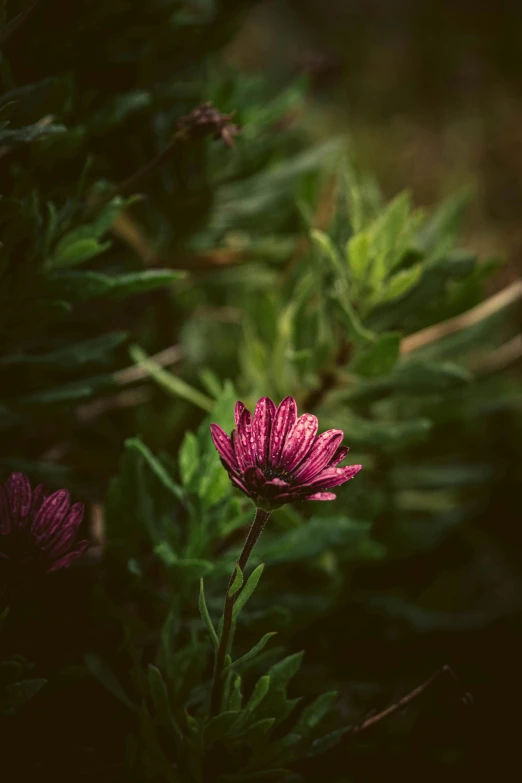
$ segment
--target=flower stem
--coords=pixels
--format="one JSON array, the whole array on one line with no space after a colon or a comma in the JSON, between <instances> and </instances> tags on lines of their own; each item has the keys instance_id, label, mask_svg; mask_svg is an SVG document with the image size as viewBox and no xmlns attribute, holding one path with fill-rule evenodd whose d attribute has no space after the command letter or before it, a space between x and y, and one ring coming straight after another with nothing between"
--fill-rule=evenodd
<instances>
[{"instance_id":1,"label":"flower stem","mask_svg":"<svg viewBox=\"0 0 522 783\"><path fill-rule=\"evenodd\" d=\"M216 716L220 711L223 687L223 671L232 629L232 620L234 604L241 592L241 588L232 596L228 595L236 574L235 568L229 580L226 594L223 613L223 625L218 648L216 654L211 698L210 717ZM251 526L237 564L243 573L255 545L261 534L271 513L258 508L253 522Z\"/></svg>"}]
</instances>

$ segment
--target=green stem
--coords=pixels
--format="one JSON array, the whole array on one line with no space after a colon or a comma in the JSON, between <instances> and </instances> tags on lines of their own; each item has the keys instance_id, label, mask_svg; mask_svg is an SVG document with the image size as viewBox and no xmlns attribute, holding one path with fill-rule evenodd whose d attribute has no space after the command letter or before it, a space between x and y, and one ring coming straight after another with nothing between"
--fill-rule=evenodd
<instances>
[{"instance_id":1,"label":"green stem","mask_svg":"<svg viewBox=\"0 0 522 783\"><path fill-rule=\"evenodd\" d=\"M235 568L228 583L224 606L222 631L218 648L216 654L211 698L210 717L216 716L220 711L223 688L223 672L233 624L232 618L234 604L241 592L241 588L232 596L228 595L237 570ZM251 526L237 564L243 573L255 545L261 534L271 513L258 508L253 522Z\"/></svg>"}]
</instances>

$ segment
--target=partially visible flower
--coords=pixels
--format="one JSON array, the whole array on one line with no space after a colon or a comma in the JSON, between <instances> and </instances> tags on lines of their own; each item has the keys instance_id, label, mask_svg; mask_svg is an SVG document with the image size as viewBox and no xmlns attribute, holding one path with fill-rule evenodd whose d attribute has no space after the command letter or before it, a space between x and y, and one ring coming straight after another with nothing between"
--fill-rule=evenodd
<instances>
[{"instance_id":1,"label":"partially visible flower","mask_svg":"<svg viewBox=\"0 0 522 783\"><path fill-rule=\"evenodd\" d=\"M236 428L229 437L218 424L211 424L211 433L214 444L233 484L253 500L257 507L270 511L285 504L306 500L333 500L337 496L328 490L353 478L362 469L361 465L339 466L348 453L348 447L342 446L343 432L337 429L317 435L318 421L314 415L304 414L298 418L296 402L292 397L285 398L278 407L267 397L263 397L257 404L253 418L242 402L237 402L235 408Z\"/></svg>"},{"instance_id":2,"label":"partially visible flower","mask_svg":"<svg viewBox=\"0 0 522 783\"><path fill-rule=\"evenodd\" d=\"M234 144L234 137L240 133L239 126L231 122L233 114L222 114L219 110L215 108L211 102L206 102L195 108L188 114L182 117L177 121L176 128L178 134L191 139L200 138L208 135L212 135L214 139L221 139L227 146L232 147Z\"/></svg>"},{"instance_id":3,"label":"partially visible flower","mask_svg":"<svg viewBox=\"0 0 522 783\"><path fill-rule=\"evenodd\" d=\"M0 483L0 583L65 568L84 553L88 546L88 541L81 541L75 544L76 535L84 513L83 503L71 504L68 490L62 489L49 495L41 484L33 490L27 477L21 473L12 473L4 484Z\"/></svg>"}]
</instances>

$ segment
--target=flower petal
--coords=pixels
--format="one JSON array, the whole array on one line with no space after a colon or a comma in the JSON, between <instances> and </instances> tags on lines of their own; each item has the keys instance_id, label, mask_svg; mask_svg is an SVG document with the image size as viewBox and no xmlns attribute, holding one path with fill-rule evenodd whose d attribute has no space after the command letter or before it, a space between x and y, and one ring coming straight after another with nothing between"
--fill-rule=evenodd
<instances>
[{"instance_id":1,"label":"flower petal","mask_svg":"<svg viewBox=\"0 0 522 783\"><path fill-rule=\"evenodd\" d=\"M316 417L310 414L303 414L295 423L287 436L279 462L279 465L287 471L291 471L298 466L301 461L305 458L310 450L318 429L318 421Z\"/></svg>"},{"instance_id":2,"label":"flower petal","mask_svg":"<svg viewBox=\"0 0 522 783\"><path fill-rule=\"evenodd\" d=\"M285 440L289 432L296 422L297 416L297 407L294 398L288 395L279 405L273 420L270 441L269 459L272 466L277 467L284 446Z\"/></svg>"},{"instance_id":3,"label":"flower petal","mask_svg":"<svg viewBox=\"0 0 522 783\"><path fill-rule=\"evenodd\" d=\"M23 520L28 516L31 506L31 487L28 478L22 473L17 472L10 475L6 483L6 487L11 510L11 516L14 522Z\"/></svg>"},{"instance_id":4,"label":"flower petal","mask_svg":"<svg viewBox=\"0 0 522 783\"><path fill-rule=\"evenodd\" d=\"M323 490L340 485L351 479L362 469L362 465L352 465L341 467L329 467L325 469L306 484L301 485L301 489L312 489Z\"/></svg>"},{"instance_id":5,"label":"flower petal","mask_svg":"<svg viewBox=\"0 0 522 783\"><path fill-rule=\"evenodd\" d=\"M229 437L219 425L215 424L211 424L210 427L211 435L214 445L220 456L226 465L227 469L237 472L238 468L237 462L233 447Z\"/></svg>"},{"instance_id":6,"label":"flower petal","mask_svg":"<svg viewBox=\"0 0 522 783\"><path fill-rule=\"evenodd\" d=\"M345 459L349 451L349 447L345 446L341 446L343 447L338 448L330 462L328 467L333 467Z\"/></svg>"},{"instance_id":7,"label":"flower petal","mask_svg":"<svg viewBox=\"0 0 522 783\"><path fill-rule=\"evenodd\" d=\"M33 535L40 540L49 537L61 525L66 515L69 508L70 498L69 493L66 489L61 489L49 496L44 502L34 519L33 528Z\"/></svg>"},{"instance_id":8,"label":"flower petal","mask_svg":"<svg viewBox=\"0 0 522 783\"><path fill-rule=\"evenodd\" d=\"M11 530L11 517L8 496L5 488L3 484L0 484L0 535L7 535Z\"/></svg>"},{"instance_id":9,"label":"flower petal","mask_svg":"<svg viewBox=\"0 0 522 783\"><path fill-rule=\"evenodd\" d=\"M251 467L247 468L244 474L244 482L247 488L255 493L256 493L263 487L265 483L265 479L264 475L260 469L256 465Z\"/></svg>"},{"instance_id":10,"label":"flower petal","mask_svg":"<svg viewBox=\"0 0 522 783\"><path fill-rule=\"evenodd\" d=\"M316 438L308 455L298 468L293 473L294 478L306 483L326 467L336 452L343 438L344 434L342 430L330 430L323 433Z\"/></svg>"},{"instance_id":11,"label":"flower petal","mask_svg":"<svg viewBox=\"0 0 522 783\"><path fill-rule=\"evenodd\" d=\"M89 541L81 541L75 548L66 554L63 555L52 563L52 565L47 569L47 573L50 573L60 569L69 567L74 560L82 556L89 546Z\"/></svg>"},{"instance_id":12,"label":"flower petal","mask_svg":"<svg viewBox=\"0 0 522 783\"><path fill-rule=\"evenodd\" d=\"M48 495L44 484L39 484L32 492L31 510L30 512L33 519L37 513L40 509L44 501Z\"/></svg>"},{"instance_id":13,"label":"flower petal","mask_svg":"<svg viewBox=\"0 0 522 783\"><path fill-rule=\"evenodd\" d=\"M237 434L234 438L235 453L240 470L244 472L247 468L255 465L254 444L251 415L247 409L244 409L237 426Z\"/></svg>"},{"instance_id":14,"label":"flower petal","mask_svg":"<svg viewBox=\"0 0 522 783\"><path fill-rule=\"evenodd\" d=\"M305 500L318 501L330 501L336 499L336 494L329 492L318 492L311 495L306 496Z\"/></svg>"},{"instance_id":15,"label":"flower petal","mask_svg":"<svg viewBox=\"0 0 522 783\"><path fill-rule=\"evenodd\" d=\"M47 551L48 555L55 558L65 554L75 540L78 530L84 515L84 503L75 503L70 509L62 524L50 535L40 540L40 546Z\"/></svg>"},{"instance_id":16,"label":"flower petal","mask_svg":"<svg viewBox=\"0 0 522 783\"><path fill-rule=\"evenodd\" d=\"M237 401L235 407L234 415L236 428L237 427L238 427L241 417L246 407L242 401Z\"/></svg>"},{"instance_id":17,"label":"flower petal","mask_svg":"<svg viewBox=\"0 0 522 783\"><path fill-rule=\"evenodd\" d=\"M268 464L271 428L273 418L276 412L276 407L272 400L267 397L263 397L258 401L255 412L252 427L255 443L255 449L258 465L265 466Z\"/></svg>"}]
</instances>

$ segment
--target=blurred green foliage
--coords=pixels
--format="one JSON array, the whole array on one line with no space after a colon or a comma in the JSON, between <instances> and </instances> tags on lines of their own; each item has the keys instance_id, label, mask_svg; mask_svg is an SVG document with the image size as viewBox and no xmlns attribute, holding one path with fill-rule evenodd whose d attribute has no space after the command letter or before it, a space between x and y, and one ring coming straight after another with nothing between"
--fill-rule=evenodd
<instances>
[{"instance_id":1,"label":"blurred green foliage","mask_svg":"<svg viewBox=\"0 0 522 783\"><path fill-rule=\"evenodd\" d=\"M74 648L67 623L57 621L62 591L29 599L27 618L14 607L2 621L10 657L2 666L0 703L9 763L20 752L20 730L10 720L28 715L22 730L42 749L37 761L23 758L24 769L66 778L80 768L89 779L150 781L317 780L352 780L335 767L357 740L350 732L369 708L393 698L426 670L405 660L411 671L388 672L381 659L395 642L457 627L476 629L519 611L520 592L494 592L514 578L488 524L476 524L494 492L518 482L516 440L500 452L493 449L501 431L520 431L520 388L495 355L517 335L508 314L521 293L515 284L500 305L451 322L483 301L483 284L496 265L459 248L459 231L467 197L459 193L431 212L417 209L407 191L386 202L372 179L359 171L342 138L311 146L296 116L305 107L307 84L299 79L277 94L259 77L234 72L217 56L249 3L164 0L67 4L51 1L31 6L4 2L0 152L3 171L0 272L0 418L3 471L24 470L36 479L67 486L103 516L103 533L83 567L70 574L67 611L83 629ZM266 393L278 401L289 393L319 417L321 429L342 428L362 473L331 503L283 508L274 514L254 553L234 619L237 626L221 714L207 721L213 655L225 586L254 510L232 487L209 438L210 421L232 430L234 402L240 397L250 406ZM223 113L233 112L242 132L232 150L211 137L172 141L178 120L209 99ZM42 724L49 709L95 716L98 733L85 726L59 760ZM485 551L500 572L494 590L483 576ZM446 546L454 554L450 567L436 560ZM46 643L29 628L46 627ZM36 675L19 655L20 651L37 665ZM113 732L110 751L101 738ZM428 656L430 667L448 662Z\"/></svg>"}]
</instances>

